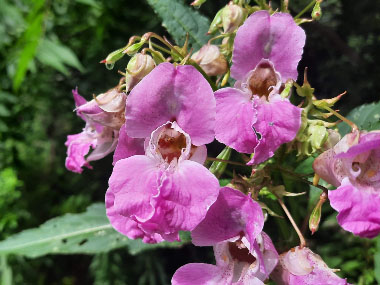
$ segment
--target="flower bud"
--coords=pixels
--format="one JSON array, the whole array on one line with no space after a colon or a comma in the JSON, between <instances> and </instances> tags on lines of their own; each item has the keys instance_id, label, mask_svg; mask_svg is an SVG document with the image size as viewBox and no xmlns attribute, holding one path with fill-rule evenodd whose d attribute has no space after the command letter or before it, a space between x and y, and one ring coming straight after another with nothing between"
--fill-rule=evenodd
<instances>
[{"instance_id":1,"label":"flower bud","mask_svg":"<svg viewBox=\"0 0 380 285\"><path fill-rule=\"evenodd\" d=\"M323 192L320 196L320 198L317 204L313 210L310 216L309 221L309 228L312 234L314 234L318 229L321 218L322 210L322 206L327 199L327 194Z\"/></svg>"},{"instance_id":2,"label":"flower bud","mask_svg":"<svg viewBox=\"0 0 380 285\"><path fill-rule=\"evenodd\" d=\"M222 14L221 16L224 33L229 33L235 31L243 22L246 16L246 14L245 10L241 7L231 2L229 4L222 9Z\"/></svg>"},{"instance_id":3,"label":"flower bud","mask_svg":"<svg viewBox=\"0 0 380 285\"><path fill-rule=\"evenodd\" d=\"M104 63L106 64L113 65L113 64L124 56L124 52L125 48L121 48L121 49L116 50L111 53L107 56L105 60L103 60L99 63Z\"/></svg>"},{"instance_id":4,"label":"flower bud","mask_svg":"<svg viewBox=\"0 0 380 285\"><path fill-rule=\"evenodd\" d=\"M328 137L328 133L326 127L319 125L310 125L308 129L309 140L312 148L313 153L314 152L317 150L321 149L323 145L326 141Z\"/></svg>"},{"instance_id":5,"label":"flower bud","mask_svg":"<svg viewBox=\"0 0 380 285\"><path fill-rule=\"evenodd\" d=\"M131 56L137 53L144 44L145 44L147 40L144 36L139 43L135 43L131 45L122 52L125 53Z\"/></svg>"},{"instance_id":6,"label":"flower bud","mask_svg":"<svg viewBox=\"0 0 380 285\"><path fill-rule=\"evenodd\" d=\"M217 45L213 45L208 44L203 46L200 50L193 54L191 58L205 71L207 75L211 76L220 75L226 73L228 68L226 59L221 53Z\"/></svg>"},{"instance_id":7,"label":"flower bud","mask_svg":"<svg viewBox=\"0 0 380 285\"><path fill-rule=\"evenodd\" d=\"M218 178L223 174L227 166L227 164L226 162L214 161L210 167L209 169L211 173L212 173ZM232 149L228 147L225 147L222 151L217 157L219 159L225 160L229 160L231 153Z\"/></svg>"},{"instance_id":8,"label":"flower bud","mask_svg":"<svg viewBox=\"0 0 380 285\"><path fill-rule=\"evenodd\" d=\"M313 20L318 20L320 19L322 15L322 11L320 6L321 0L317 0L315 5L312 11L312 14L311 15Z\"/></svg>"},{"instance_id":9,"label":"flower bud","mask_svg":"<svg viewBox=\"0 0 380 285\"><path fill-rule=\"evenodd\" d=\"M201 7L201 5L205 3L207 0L197 0L193 1L190 5L191 5L197 8Z\"/></svg>"},{"instance_id":10,"label":"flower bud","mask_svg":"<svg viewBox=\"0 0 380 285\"><path fill-rule=\"evenodd\" d=\"M126 89L127 91L131 89L155 67L155 63L153 59L150 55L138 53L131 58L127 66L126 85Z\"/></svg>"},{"instance_id":11,"label":"flower bud","mask_svg":"<svg viewBox=\"0 0 380 285\"><path fill-rule=\"evenodd\" d=\"M328 137L324 144L322 148L323 150L324 151L325 151L333 147L341 140L341 136L338 131L332 129L328 129Z\"/></svg>"},{"instance_id":12,"label":"flower bud","mask_svg":"<svg viewBox=\"0 0 380 285\"><path fill-rule=\"evenodd\" d=\"M211 34L218 30L218 29L222 24L222 19L221 17L223 9L222 9L217 12L217 13L210 25L210 27L208 31L208 34Z\"/></svg>"}]
</instances>

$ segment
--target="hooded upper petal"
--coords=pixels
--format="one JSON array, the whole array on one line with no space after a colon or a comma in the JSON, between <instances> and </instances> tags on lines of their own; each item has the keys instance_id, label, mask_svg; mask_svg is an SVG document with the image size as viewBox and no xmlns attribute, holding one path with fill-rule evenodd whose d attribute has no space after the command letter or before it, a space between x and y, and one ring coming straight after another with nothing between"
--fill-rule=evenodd
<instances>
[{"instance_id":1,"label":"hooded upper petal","mask_svg":"<svg viewBox=\"0 0 380 285\"><path fill-rule=\"evenodd\" d=\"M302 109L295 106L286 100L277 99L268 103L257 98L257 118L256 122L252 125L254 129L259 135L259 142L254 151L254 158L247 164L258 164L268 159L273 156L275 151L283 144L292 141L296 136L301 124L301 117Z\"/></svg>"},{"instance_id":2,"label":"hooded upper petal","mask_svg":"<svg viewBox=\"0 0 380 285\"><path fill-rule=\"evenodd\" d=\"M212 89L208 83L200 73L192 66L175 66L169 63L161 63L148 74L131 92L128 98L126 108L126 118L127 134L132 137L137 138L144 138L149 136L155 129L168 121L176 121L181 128L191 136L192 143L197 146L209 143L214 139L215 115L215 101Z\"/></svg>"},{"instance_id":3,"label":"hooded upper petal","mask_svg":"<svg viewBox=\"0 0 380 285\"><path fill-rule=\"evenodd\" d=\"M217 104L215 134L217 140L231 147L240 152L247 153L252 153L258 142L255 134L252 128L252 125L255 120L256 114L251 99L251 95L235 88L224 88L215 92L216 106Z\"/></svg>"},{"instance_id":4,"label":"hooded upper petal","mask_svg":"<svg viewBox=\"0 0 380 285\"><path fill-rule=\"evenodd\" d=\"M294 21L291 15L287 13L275 13L271 16L268 11L257 11L250 16L238 30L235 38L231 71L231 76L238 80L242 79L249 71L253 70L262 59L268 59L274 64L275 68L281 75L283 82L289 79L297 79L297 67L302 55L306 37L304 31Z\"/></svg>"},{"instance_id":5,"label":"hooded upper petal","mask_svg":"<svg viewBox=\"0 0 380 285\"><path fill-rule=\"evenodd\" d=\"M362 237L372 238L376 236L380 233L380 194L372 191L370 187L366 189L360 189L352 184L351 183L348 178L344 178L340 187L335 190L330 190L328 196L332 207L339 212L337 218L338 222L344 229Z\"/></svg>"},{"instance_id":6,"label":"hooded upper petal","mask_svg":"<svg viewBox=\"0 0 380 285\"><path fill-rule=\"evenodd\" d=\"M238 191L228 187L223 187L220 191L217 201L213 204L207 213L206 217L192 232L192 242L198 246L210 246L223 241L239 236L243 233L248 236L247 237L251 245L257 236L262 230L264 223L264 217L261 208L258 203L254 201L249 197Z\"/></svg>"}]
</instances>

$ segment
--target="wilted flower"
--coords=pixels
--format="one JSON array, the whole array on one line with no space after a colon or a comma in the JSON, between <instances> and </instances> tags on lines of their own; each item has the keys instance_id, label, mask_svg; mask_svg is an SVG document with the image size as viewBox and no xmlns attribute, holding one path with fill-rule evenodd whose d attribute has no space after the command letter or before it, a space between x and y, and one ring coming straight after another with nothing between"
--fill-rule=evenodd
<instances>
[{"instance_id":1,"label":"wilted flower","mask_svg":"<svg viewBox=\"0 0 380 285\"><path fill-rule=\"evenodd\" d=\"M77 114L86 122L86 126L81 133L73 135L68 135L65 145L67 146L67 156L65 165L68 170L79 173L83 171L82 167L85 166L91 168L89 162L95 160L99 160L115 150L117 143L118 135L118 131L108 126L102 125L92 120L87 114L80 111L78 109L85 105L91 103L86 101L83 97L78 94L77 90L73 90L73 94L77 110ZM93 110L97 110L98 107L93 106ZM104 111L100 109L102 111L96 114L104 113ZM92 147L93 151L88 155Z\"/></svg>"},{"instance_id":2,"label":"wilted flower","mask_svg":"<svg viewBox=\"0 0 380 285\"><path fill-rule=\"evenodd\" d=\"M216 125L216 139L240 152L256 154L248 164L258 164L271 157L280 145L294 139L301 124L301 109L291 104L288 100L279 96L281 85L289 79L297 79L297 65L301 57L305 40L305 33L300 27L296 25L292 17L286 13L276 13L272 16L266 11L258 11L251 15L238 30L235 38L231 71L231 76L238 80L233 88L225 88L218 90L215 94L217 104Z\"/></svg>"},{"instance_id":3,"label":"wilted flower","mask_svg":"<svg viewBox=\"0 0 380 285\"><path fill-rule=\"evenodd\" d=\"M348 134L338 143L332 148L321 154L314 162L313 167L315 172L324 180L339 188L329 191L328 196L332 207L339 212L337 218L338 222L344 229L362 237L366 237L371 238L377 236L380 232L380 131L364 132L357 131Z\"/></svg>"},{"instance_id":4,"label":"wilted flower","mask_svg":"<svg viewBox=\"0 0 380 285\"><path fill-rule=\"evenodd\" d=\"M301 248L296 246L289 251L280 255L280 261L279 263L271 275L271 278L279 285L332 285L344 285L348 284L346 280L341 278L334 273L334 271L327 266L320 256L314 253L308 247Z\"/></svg>"},{"instance_id":5,"label":"wilted flower","mask_svg":"<svg viewBox=\"0 0 380 285\"><path fill-rule=\"evenodd\" d=\"M214 246L214 252L216 260L216 265L194 263L185 265L177 270L172 279L172 285L192 284L196 285L205 284L263 284L277 263L278 259L278 255L270 239L262 230L264 223L264 218L261 208L258 203L254 201L249 197L238 191L224 186L220 191L217 201L210 208L205 218L192 232L192 241L195 245L202 246Z\"/></svg>"},{"instance_id":6,"label":"wilted flower","mask_svg":"<svg viewBox=\"0 0 380 285\"><path fill-rule=\"evenodd\" d=\"M193 54L191 58L205 71L207 75L211 76L220 75L226 73L228 68L226 59L220 51L217 45L213 45L208 44L203 46L200 50Z\"/></svg>"}]
</instances>

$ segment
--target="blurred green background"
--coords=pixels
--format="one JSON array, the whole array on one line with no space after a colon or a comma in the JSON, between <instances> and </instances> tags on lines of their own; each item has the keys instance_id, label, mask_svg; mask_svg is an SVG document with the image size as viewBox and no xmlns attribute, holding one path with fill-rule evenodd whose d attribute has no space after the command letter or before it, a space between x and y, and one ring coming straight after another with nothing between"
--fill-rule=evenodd
<instances>
[{"instance_id":1,"label":"blurred green background","mask_svg":"<svg viewBox=\"0 0 380 285\"><path fill-rule=\"evenodd\" d=\"M97 0L0 0L0 232L0 240L24 229L35 227L49 219L69 212L76 213L83 212L87 206L97 201L103 201L108 179L112 170L112 156L92 163L94 170L86 170L80 175L67 171L64 166L66 151L64 144L67 135L80 132L84 123L72 112L74 107L71 90L78 85L80 94L89 99L95 94L101 93L116 85L120 79L117 70L123 70L128 59L121 60L111 72L98 62L105 58L108 53L125 45L131 35L140 35L149 31L165 34L161 21L145 1ZM307 40L303 58L299 66L300 75L305 66L309 67L309 80L319 98L333 97L347 90L347 94L338 107L344 113L359 105L380 100L380 1L328 0L323 3L323 16L321 22L304 24L307 35ZM201 249L188 245L180 249L161 249L132 256L122 249L99 255L47 256L35 259L13 257L9 259L15 284L168 284L173 273L181 265L190 262L213 262L212 249ZM376 251L376 241L356 238L340 229L336 224L333 211L325 204L321 230L314 237L307 236L313 249L324 257L330 266L342 269L342 274L355 284L376 284L373 257ZM210 19L228 1L210 1L199 10ZM293 15L301 11L309 2L289 0ZM299 217L304 217L305 209L294 197L291 208ZM265 229L270 233L275 224L270 222ZM221 147L217 145L211 147L210 152L214 152ZM274 242L281 239L272 235Z\"/></svg>"}]
</instances>

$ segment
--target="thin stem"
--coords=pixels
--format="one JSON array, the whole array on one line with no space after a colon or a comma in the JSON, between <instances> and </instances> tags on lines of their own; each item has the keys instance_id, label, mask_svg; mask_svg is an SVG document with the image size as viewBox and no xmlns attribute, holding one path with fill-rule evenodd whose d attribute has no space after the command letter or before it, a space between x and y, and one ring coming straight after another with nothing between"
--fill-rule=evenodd
<instances>
[{"instance_id":1,"label":"thin stem","mask_svg":"<svg viewBox=\"0 0 380 285\"><path fill-rule=\"evenodd\" d=\"M316 2L316 0L312 0L301 12L294 17L294 19L298 19L300 17L306 12L312 8Z\"/></svg>"},{"instance_id":2,"label":"thin stem","mask_svg":"<svg viewBox=\"0 0 380 285\"><path fill-rule=\"evenodd\" d=\"M306 241L297 225L294 220L286 206L280 197L276 196L278 200L278 201L288 218L296 232L300 240L300 248L302 248L306 246Z\"/></svg>"},{"instance_id":3,"label":"thin stem","mask_svg":"<svg viewBox=\"0 0 380 285\"><path fill-rule=\"evenodd\" d=\"M168 53L166 54L171 54L171 51L162 47L161 46L156 44L152 42L151 41L152 46L162 51L163 52Z\"/></svg>"},{"instance_id":4,"label":"thin stem","mask_svg":"<svg viewBox=\"0 0 380 285\"><path fill-rule=\"evenodd\" d=\"M234 165L243 166L247 166L246 164L232 161L221 159L209 157L208 156L206 160L212 161L223 162Z\"/></svg>"},{"instance_id":5,"label":"thin stem","mask_svg":"<svg viewBox=\"0 0 380 285\"><path fill-rule=\"evenodd\" d=\"M332 113L337 117L348 124L352 129L352 133L353 132L358 130L358 128L355 123L354 123L343 116L336 111L331 108L327 106L325 106L324 109Z\"/></svg>"}]
</instances>

